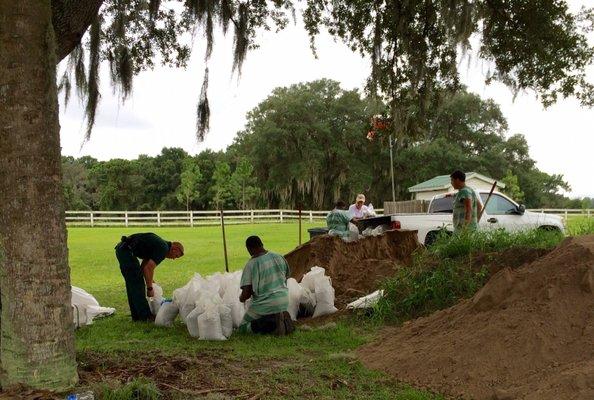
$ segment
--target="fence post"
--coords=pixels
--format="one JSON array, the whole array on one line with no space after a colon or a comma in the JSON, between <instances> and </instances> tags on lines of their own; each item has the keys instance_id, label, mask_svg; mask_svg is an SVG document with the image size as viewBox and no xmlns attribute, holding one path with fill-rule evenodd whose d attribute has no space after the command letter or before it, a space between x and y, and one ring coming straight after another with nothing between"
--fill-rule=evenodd
<instances>
[{"instance_id":1,"label":"fence post","mask_svg":"<svg viewBox=\"0 0 594 400\"><path fill-rule=\"evenodd\" d=\"M589 219L591 216L591 209L588 209L588 213L587 214Z\"/></svg>"},{"instance_id":2,"label":"fence post","mask_svg":"<svg viewBox=\"0 0 594 400\"><path fill-rule=\"evenodd\" d=\"M250 213L250 217L252 225L254 222L254 210L251 210Z\"/></svg>"},{"instance_id":3,"label":"fence post","mask_svg":"<svg viewBox=\"0 0 594 400\"><path fill-rule=\"evenodd\" d=\"M313 223L313 213L310 209L309 214L309 222L312 223Z\"/></svg>"},{"instance_id":4,"label":"fence post","mask_svg":"<svg viewBox=\"0 0 594 400\"><path fill-rule=\"evenodd\" d=\"M129 226L128 217L128 213L126 210L125 215L125 226L127 227Z\"/></svg>"},{"instance_id":5,"label":"fence post","mask_svg":"<svg viewBox=\"0 0 594 400\"><path fill-rule=\"evenodd\" d=\"M91 227L94 227L94 214L92 210L90 213L90 223Z\"/></svg>"},{"instance_id":6,"label":"fence post","mask_svg":"<svg viewBox=\"0 0 594 400\"><path fill-rule=\"evenodd\" d=\"M160 227L161 225L160 215L160 211L157 211L157 226Z\"/></svg>"},{"instance_id":7,"label":"fence post","mask_svg":"<svg viewBox=\"0 0 594 400\"><path fill-rule=\"evenodd\" d=\"M280 223L283 223L283 212L284 211L280 210Z\"/></svg>"},{"instance_id":8,"label":"fence post","mask_svg":"<svg viewBox=\"0 0 594 400\"><path fill-rule=\"evenodd\" d=\"M568 212L569 211L565 210L564 215L564 223L567 224L568 218Z\"/></svg>"},{"instance_id":9,"label":"fence post","mask_svg":"<svg viewBox=\"0 0 594 400\"><path fill-rule=\"evenodd\" d=\"M191 210L189 215L190 219L190 226L193 227L194 225L194 219L193 210Z\"/></svg>"}]
</instances>

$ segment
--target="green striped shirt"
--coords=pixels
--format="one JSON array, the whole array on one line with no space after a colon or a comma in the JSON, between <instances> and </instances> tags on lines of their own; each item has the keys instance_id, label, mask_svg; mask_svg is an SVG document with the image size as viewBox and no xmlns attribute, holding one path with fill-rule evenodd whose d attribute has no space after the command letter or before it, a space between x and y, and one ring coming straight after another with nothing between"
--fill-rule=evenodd
<instances>
[{"instance_id":1,"label":"green striped shirt","mask_svg":"<svg viewBox=\"0 0 594 400\"><path fill-rule=\"evenodd\" d=\"M349 234L349 223L352 217L348 211L344 210L335 209L329 213L326 218L328 228L331 229L329 233L344 236Z\"/></svg>"},{"instance_id":2,"label":"green striped shirt","mask_svg":"<svg viewBox=\"0 0 594 400\"><path fill-rule=\"evenodd\" d=\"M478 226L477 221L477 205L478 201L477 196L474 190L465 186L456 193L453 203L453 223L455 232L459 232L465 229L476 230ZM470 199L472 207L471 216L471 221L467 226L465 223L465 217L466 213L465 204L465 199Z\"/></svg>"},{"instance_id":3,"label":"green striped shirt","mask_svg":"<svg viewBox=\"0 0 594 400\"><path fill-rule=\"evenodd\" d=\"M251 285L253 293L252 298L252 302L244 317L243 324L267 315L279 313L287 310L288 306L288 290L286 282L290 275L288 264L282 255L270 252L264 254L250 259L244 268L241 279L240 287Z\"/></svg>"}]
</instances>

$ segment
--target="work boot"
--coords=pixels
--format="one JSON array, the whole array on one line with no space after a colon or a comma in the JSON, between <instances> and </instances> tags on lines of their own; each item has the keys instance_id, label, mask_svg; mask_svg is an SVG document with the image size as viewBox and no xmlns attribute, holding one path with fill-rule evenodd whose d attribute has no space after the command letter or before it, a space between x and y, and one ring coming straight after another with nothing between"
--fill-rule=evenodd
<instances>
[{"instance_id":1,"label":"work boot","mask_svg":"<svg viewBox=\"0 0 594 400\"><path fill-rule=\"evenodd\" d=\"M282 336L291 334L295 329L289 313L287 311L280 313L275 315L276 328L273 335Z\"/></svg>"}]
</instances>

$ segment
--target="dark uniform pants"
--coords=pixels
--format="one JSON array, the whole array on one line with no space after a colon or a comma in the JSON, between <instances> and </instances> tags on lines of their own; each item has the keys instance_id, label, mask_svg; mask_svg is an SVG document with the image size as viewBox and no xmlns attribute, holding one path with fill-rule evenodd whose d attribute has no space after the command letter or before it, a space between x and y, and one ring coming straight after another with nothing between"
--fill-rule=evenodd
<instances>
[{"instance_id":1,"label":"dark uniform pants","mask_svg":"<svg viewBox=\"0 0 594 400\"><path fill-rule=\"evenodd\" d=\"M151 319L152 315L146 296L146 289L143 272L138 259L134 255L127 243L122 242L115 246L115 253L120 265L120 269L125 281L127 296L132 318L135 321L143 321Z\"/></svg>"}]
</instances>

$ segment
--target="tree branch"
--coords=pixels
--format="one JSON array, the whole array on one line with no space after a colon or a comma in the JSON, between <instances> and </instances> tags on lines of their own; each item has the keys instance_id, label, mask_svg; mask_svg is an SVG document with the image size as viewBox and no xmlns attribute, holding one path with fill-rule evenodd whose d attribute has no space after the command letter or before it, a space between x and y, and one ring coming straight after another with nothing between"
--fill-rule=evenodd
<instances>
[{"instance_id":1,"label":"tree branch","mask_svg":"<svg viewBox=\"0 0 594 400\"><path fill-rule=\"evenodd\" d=\"M56 57L58 62L65 58L80 42L86 31L96 17L104 0L52 0L52 19L56 41Z\"/></svg>"}]
</instances>

